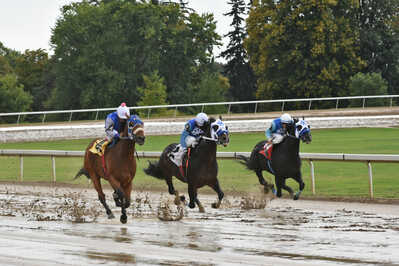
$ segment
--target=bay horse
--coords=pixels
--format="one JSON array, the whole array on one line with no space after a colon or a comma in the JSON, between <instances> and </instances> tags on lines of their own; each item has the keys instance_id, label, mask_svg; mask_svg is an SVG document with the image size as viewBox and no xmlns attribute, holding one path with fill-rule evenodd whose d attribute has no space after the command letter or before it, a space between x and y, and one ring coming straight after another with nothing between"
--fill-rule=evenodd
<instances>
[{"instance_id":1,"label":"bay horse","mask_svg":"<svg viewBox=\"0 0 399 266\"><path fill-rule=\"evenodd\" d=\"M90 150L96 140L93 140L85 150L84 165L75 176L75 179L81 175L83 175L92 180L94 187L98 194L99 200L105 208L108 218L111 219L115 217L106 202L105 194L103 193L101 183L101 177L108 181L114 190L113 197L117 207L121 207L121 213L120 220L122 224L127 222L126 210L130 205L133 178L135 177L136 171L135 144L143 145L145 141L144 128L144 124L137 115L133 115L128 118L123 130L119 141L112 147L106 148L103 157L93 153Z\"/></svg>"},{"instance_id":2,"label":"bay horse","mask_svg":"<svg viewBox=\"0 0 399 266\"><path fill-rule=\"evenodd\" d=\"M312 141L312 138L309 124L303 119L300 120L294 119L294 123L288 126L286 135L281 143L273 145L272 150L271 158L269 161L262 152L267 141L258 142L253 149L249 158L242 155L237 156L241 163L247 167L247 169L254 171L259 179L259 183L264 186L265 194L271 189L277 197L282 197L282 189L288 191L295 201L298 199L305 186L305 184L302 179L301 168L301 161L299 154L300 140L308 144ZM286 185L286 178L292 178L298 182L299 186L299 190L295 195L292 189ZM274 185L266 182L262 174L261 172L265 170L275 176L275 182L277 190L274 189Z\"/></svg>"},{"instance_id":3,"label":"bay horse","mask_svg":"<svg viewBox=\"0 0 399 266\"><path fill-rule=\"evenodd\" d=\"M166 181L168 186L168 190L171 195L175 195L175 204L180 204L180 201L184 201L184 196L180 197L178 191L173 188L172 177L174 176L181 181L188 184L189 204L189 208L194 208L196 203L201 213L205 211L197 196L197 189L206 185L212 188L218 194L218 201L212 204L212 208L218 208L224 196L217 178L218 170L218 166L216 158L217 145L227 146L229 142L229 134L227 126L219 119L210 118L210 123L208 123L204 129L204 136L200 138L199 144L193 148L189 149L183 160L183 168L180 168L169 159L169 154L176 149L177 143L173 143L167 146L163 151L158 162L153 162L149 161L149 165L144 171L146 174Z\"/></svg>"}]
</instances>

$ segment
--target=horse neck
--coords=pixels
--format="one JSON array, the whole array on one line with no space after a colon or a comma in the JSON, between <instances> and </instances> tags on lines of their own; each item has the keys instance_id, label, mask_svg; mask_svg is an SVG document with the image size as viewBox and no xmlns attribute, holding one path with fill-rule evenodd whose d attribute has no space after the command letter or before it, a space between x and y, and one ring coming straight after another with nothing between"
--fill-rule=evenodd
<instances>
[{"instance_id":1,"label":"horse neck","mask_svg":"<svg viewBox=\"0 0 399 266\"><path fill-rule=\"evenodd\" d=\"M286 137L285 141L281 143L280 148L281 149L288 150L287 153L287 154L298 155L299 153L300 140L296 138L292 137Z\"/></svg>"},{"instance_id":2,"label":"horse neck","mask_svg":"<svg viewBox=\"0 0 399 266\"><path fill-rule=\"evenodd\" d=\"M211 160L215 157L216 159L216 156L217 146L215 142L206 142L203 144L199 146L201 146L199 150L199 157L206 156L207 159Z\"/></svg>"}]
</instances>

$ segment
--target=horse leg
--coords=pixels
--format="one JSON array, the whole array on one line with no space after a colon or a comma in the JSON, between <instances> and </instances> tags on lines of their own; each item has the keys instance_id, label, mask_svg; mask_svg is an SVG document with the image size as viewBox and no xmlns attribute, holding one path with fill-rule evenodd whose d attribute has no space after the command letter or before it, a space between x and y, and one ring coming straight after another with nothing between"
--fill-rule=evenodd
<instances>
[{"instance_id":1,"label":"horse leg","mask_svg":"<svg viewBox=\"0 0 399 266\"><path fill-rule=\"evenodd\" d=\"M275 181L277 189L275 194L277 197L281 197L282 195L282 189L285 185L285 180L284 178L279 176L275 176Z\"/></svg>"},{"instance_id":2,"label":"horse leg","mask_svg":"<svg viewBox=\"0 0 399 266\"><path fill-rule=\"evenodd\" d=\"M297 176L293 178L293 179L297 181L299 185L299 191L296 193L295 194L293 198L294 200L298 200L303 190L304 190L305 184L302 179L302 176L300 171Z\"/></svg>"},{"instance_id":3,"label":"horse leg","mask_svg":"<svg viewBox=\"0 0 399 266\"><path fill-rule=\"evenodd\" d=\"M290 197L294 197L294 192L291 187L290 188L287 184L286 186L286 179L284 178L282 178L282 188L288 192L290 192L288 193L292 196Z\"/></svg>"},{"instance_id":4,"label":"horse leg","mask_svg":"<svg viewBox=\"0 0 399 266\"><path fill-rule=\"evenodd\" d=\"M259 180L259 183L264 186L264 192L266 195L269 191L269 189L273 189L272 190L275 195L275 191L274 186L273 184L268 184L266 180L264 178L262 174L262 170L256 170L256 174Z\"/></svg>"},{"instance_id":5,"label":"horse leg","mask_svg":"<svg viewBox=\"0 0 399 266\"><path fill-rule=\"evenodd\" d=\"M175 195L175 197L174 201L175 205L180 205L180 203L185 201L185 200L184 196L179 196L179 192L176 190L175 189L172 182L172 178L171 176L166 178L165 179L168 186L168 188L169 194L174 195Z\"/></svg>"},{"instance_id":6,"label":"horse leg","mask_svg":"<svg viewBox=\"0 0 399 266\"><path fill-rule=\"evenodd\" d=\"M197 190L192 183L193 182L188 181L188 191L190 199L189 206L191 209L195 208L195 203L198 205L200 213L201 212L205 212L204 208L200 202L197 197Z\"/></svg>"},{"instance_id":7,"label":"horse leg","mask_svg":"<svg viewBox=\"0 0 399 266\"><path fill-rule=\"evenodd\" d=\"M91 178L93 182L94 187L98 193L99 199L100 203L101 202L105 209L108 217L108 219L112 219L115 218L115 217L108 205L107 206L105 195L102 190L101 182L100 181L100 177L96 175L94 178Z\"/></svg>"},{"instance_id":8,"label":"horse leg","mask_svg":"<svg viewBox=\"0 0 399 266\"><path fill-rule=\"evenodd\" d=\"M124 207L126 204L126 198L124 193L119 182L112 176L108 176L107 178L110 184L114 190L113 197L115 201L117 207Z\"/></svg>"},{"instance_id":9,"label":"horse leg","mask_svg":"<svg viewBox=\"0 0 399 266\"><path fill-rule=\"evenodd\" d=\"M200 201L199 201L197 197L196 197L195 201L199 209L200 214L201 213L205 213L205 210L203 206Z\"/></svg>"},{"instance_id":10,"label":"horse leg","mask_svg":"<svg viewBox=\"0 0 399 266\"><path fill-rule=\"evenodd\" d=\"M219 208L221 204L221 202L224 196L224 194L221 189L217 178L215 182L215 183L210 186L215 190L215 191L218 195L218 201L216 203L212 203L212 208Z\"/></svg>"}]
</instances>

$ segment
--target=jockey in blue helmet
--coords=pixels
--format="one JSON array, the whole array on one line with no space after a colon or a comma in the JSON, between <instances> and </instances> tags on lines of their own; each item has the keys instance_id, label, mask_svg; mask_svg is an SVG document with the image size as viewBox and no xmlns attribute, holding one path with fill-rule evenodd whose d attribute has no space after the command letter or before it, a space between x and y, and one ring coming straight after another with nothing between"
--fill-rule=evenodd
<instances>
[{"instance_id":1,"label":"jockey in blue helmet","mask_svg":"<svg viewBox=\"0 0 399 266\"><path fill-rule=\"evenodd\" d=\"M285 113L280 117L276 119L273 120L270 127L266 130L265 134L267 138L267 144L276 144L280 143L283 139L285 134L286 134L287 128L288 125L294 123L294 121L291 116L287 113Z\"/></svg>"},{"instance_id":2,"label":"jockey in blue helmet","mask_svg":"<svg viewBox=\"0 0 399 266\"><path fill-rule=\"evenodd\" d=\"M200 136L204 135L203 127L209 122L209 118L205 113L201 112L194 118L190 120L185 124L184 129L181 135L180 144L181 148L169 158L173 161L179 166L181 166L183 157L187 150L187 148L194 148L198 143Z\"/></svg>"},{"instance_id":3,"label":"jockey in blue helmet","mask_svg":"<svg viewBox=\"0 0 399 266\"><path fill-rule=\"evenodd\" d=\"M126 124L127 119L130 117L130 113L129 109L124 102L117 109L116 111L111 113L107 115L105 122L105 127L106 139L110 142L112 139L112 143L107 147L111 147L116 144L116 143L120 137L120 134L124 128Z\"/></svg>"}]
</instances>

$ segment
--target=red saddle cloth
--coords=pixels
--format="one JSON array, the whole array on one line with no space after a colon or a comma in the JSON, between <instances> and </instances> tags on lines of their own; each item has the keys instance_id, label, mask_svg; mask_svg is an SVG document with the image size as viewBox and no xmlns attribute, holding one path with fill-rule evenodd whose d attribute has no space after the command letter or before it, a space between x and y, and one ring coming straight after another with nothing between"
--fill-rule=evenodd
<instances>
[{"instance_id":1,"label":"red saddle cloth","mask_svg":"<svg viewBox=\"0 0 399 266\"><path fill-rule=\"evenodd\" d=\"M263 155L264 155L266 159L271 160L272 151L273 149L273 144L269 145L266 143L262 150L258 152Z\"/></svg>"},{"instance_id":2,"label":"red saddle cloth","mask_svg":"<svg viewBox=\"0 0 399 266\"><path fill-rule=\"evenodd\" d=\"M179 168L180 170L180 174L183 176L181 177L186 177L187 173L187 170L189 165L191 150L191 148L188 148L187 154L185 155L184 156L182 164ZM185 167L182 166L185 164Z\"/></svg>"}]
</instances>

